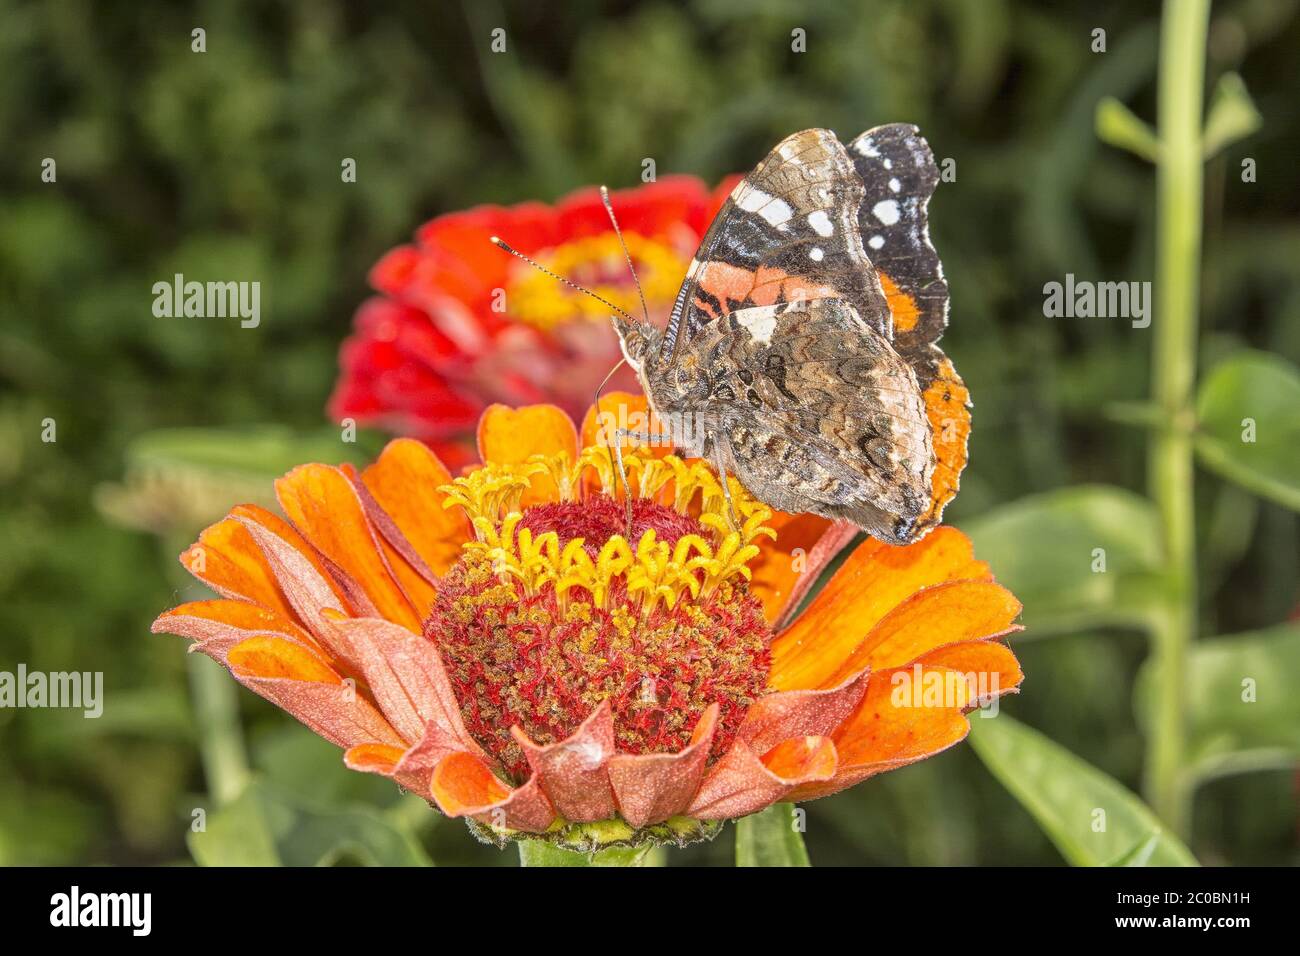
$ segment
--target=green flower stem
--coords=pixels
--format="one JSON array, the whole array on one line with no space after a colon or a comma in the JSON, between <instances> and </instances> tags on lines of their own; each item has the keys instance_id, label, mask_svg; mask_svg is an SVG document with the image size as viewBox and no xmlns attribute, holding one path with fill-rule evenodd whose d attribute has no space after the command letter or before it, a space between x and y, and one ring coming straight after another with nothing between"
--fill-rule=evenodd
<instances>
[{"instance_id":1,"label":"green flower stem","mask_svg":"<svg viewBox=\"0 0 1300 956\"><path fill-rule=\"evenodd\" d=\"M1187 656L1196 625L1197 599L1192 431L1202 224L1202 118L1205 54L1209 14L1209 0L1165 0L1162 24L1158 86L1157 236L1153 365L1153 403L1158 407L1165 427L1154 434L1149 451L1149 488L1160 514L1169 588L1166 604L1154 622L1155 684L1155 718L1148 744L1145 789L1151 805L1174 832L1186 834L1191 798L1185 776Z\"/></svg>"},{"instance_id":2,"label":"green flower stem","mask_svg":"<svg viewBox=\"0 0 1300 956\"><path fill-rule=\"evenodd\" d=\"M557 847L550 843L538 840L525 840L519 842L520 865L527 867L618 867L663 866L663 848L646 845L638 847L612 847L589 855Z\"/></svg>"},{"instance_id":3,"label":"green flower stem","mask_svg":"<svg viewBox=\"0 0 1300 956\"><path fill-rule=\"evenodd\" d=\"M188 654L187 665L199 751L209 794L216 806L220 807L234 800L244 789L250 777L248 760L238 713L238 685L220 665L201 654ZM191 538L166 533L160 539L169 566L179 588L192 586L188 577L181 575L173 556L184 550Z\"/></svg>"},{"instance_id":4,"label":"green flower stem","mask_svg":"<svg viewBox=\"0 0 1300 956\"><path fill-rule=\"evenodd\" d=\"M736 822L735 862L737 867L807 867L811 865L797 821L795 805L788 803L777 803L758 813L742 818Z\"/></svg>"},{"instance_id":5,"label":"green flower stem","mask_svg":"<svg viewBox=\"0 0 1300 956\"><path fill-rule=\"evenodd\" d=\"M210 796L218 807L231 802L242 792L249 778L249 769L238 716L237 685L219 664L200 654L190 654L187 659L192 698L199 738L199 749Z\"/></svg>"}]
</instances>

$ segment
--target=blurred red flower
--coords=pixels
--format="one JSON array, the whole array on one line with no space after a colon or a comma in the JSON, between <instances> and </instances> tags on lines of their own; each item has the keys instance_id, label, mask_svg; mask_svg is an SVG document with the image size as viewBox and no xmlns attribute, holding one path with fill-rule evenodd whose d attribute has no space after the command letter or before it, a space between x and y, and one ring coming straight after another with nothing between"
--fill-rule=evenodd
<instances>
[{"instance_id":1,"label":"blurred red flower","mask_svg":"<svg viewBox=\"0 0 1300 956\"><path fill-rule=\"evenodd\" d=\"M586 188L552 205L529 201L512 207L482 206L437 217L419 229L414 243L390 250L372 269L369 282L381 294L363 303L340 353L341 374L329 403L329 415L425 440L446 454L448 443L471 433L483 409L494 403L519 405L548 401L577 418L590 403L594 389L620 357L606 306L567 287L490 244L494 234L552 270L588 288L635 315L640 313L639 298L596 188ZM701 238L737 178L729 178L713 191L695 177L675 176L612 195L612 201L646 294L652 320L664 322ZM610 387L636 390L635 379L626 368Z\"/></svg>"}]
</instances>

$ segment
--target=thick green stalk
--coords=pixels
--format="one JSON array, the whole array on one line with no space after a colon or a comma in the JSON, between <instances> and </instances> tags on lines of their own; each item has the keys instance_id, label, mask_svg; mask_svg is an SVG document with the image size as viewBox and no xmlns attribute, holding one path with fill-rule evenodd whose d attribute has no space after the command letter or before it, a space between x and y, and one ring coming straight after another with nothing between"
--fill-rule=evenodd
<instances>
[{"instance_id":1,"label":"thick green stalk","mask_svg":"<svg viewBox=\"0 0 1300 956\"><path fill-rule=\"evenodd\" d=\"M1165 426L1154 433L1149 453L1150 492L1160 513L1169 587L1167 601L1155 620L1155 719L1148 745L1146 791L1151 804L1171 829L1183 835L1189 823L1189 792L1184 773L1187 653L1195 631L1197 611L1193 452L1191 432L1197 351L1198 305L1202 223L1202 111L1209 0L1166 0L1163 14L1158 85L1157 244L1153 362L1153 399Z\"/></svg>"},{"instance_id":2,"label":"thick green stalk","mask_svg":"<svg viewBox=\"0 0 1300 956\"><path fill-rule=\"evenodd\" d=\"M220 665L201 654L189 654L187 658L191 704L194 714L199 753L209 794L217 807L233 800L242 792L249 778L249 765L238 710L238 685ZM182 552L190 539L186 536L163 536L164 554L169 557ZM167 563L179 588L191 586L188 579L183 580L172 558Z\"/></svg>"},{"instance_id":3,"label":"thick green stalk","mask_svg":"<svg viewBox=\"0 0 1300 956\"><path fill-rule=\"evenodd\" d=\"M191 688L192 702L195 712L200 754L210 795L217 806L227 804L241 793L249 778L247 757L243 742L238 713L238 686L220 666L200 654L191 654L187 659Z\"/></svg>"}]
</instances>

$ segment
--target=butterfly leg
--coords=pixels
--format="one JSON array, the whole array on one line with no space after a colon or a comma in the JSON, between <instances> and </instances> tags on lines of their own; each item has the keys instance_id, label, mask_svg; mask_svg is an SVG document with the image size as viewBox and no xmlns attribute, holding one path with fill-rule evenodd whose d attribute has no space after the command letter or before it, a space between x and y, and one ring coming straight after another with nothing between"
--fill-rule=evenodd
<instances>
[{"instance_id":1,"label":"butterfly leg","mask_svg":"<svg viewBox=\"0 0 1300 956\"><path fill-rule=\"evenodd\" d=\"M739 523L730 491L726 467L722 455L716 454L714 461L715 466L718 472L724 498L727 506L729 519L734 528L739 528Z\"/></svg>"},{"instance_id":2,"label":"butterfly leg","mask_svg":"<svg viewBox=\"0 0 1300 956\"><path fill-rule=\"evenodd\" d=\"M656 440L654 436L629 430L624 428L617 428L614 432L613 446L616 458L619 475L625 493L626 523L626 536L630 542L632 534L633 510L631 491L623 461L621 446L625 438L649 445Z\"/></svg>"}]
</instances>

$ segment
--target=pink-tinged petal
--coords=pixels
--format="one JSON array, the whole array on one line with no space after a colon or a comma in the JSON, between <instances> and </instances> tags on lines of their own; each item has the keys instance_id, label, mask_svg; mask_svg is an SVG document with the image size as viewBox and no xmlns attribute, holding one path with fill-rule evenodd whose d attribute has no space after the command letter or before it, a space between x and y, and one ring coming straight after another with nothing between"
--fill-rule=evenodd
<instances>
[{"instance_id":1,"label":"pink-tinged petal","mask_svg":"<svg viewBox=\"0 0 1300 956\"><path fill-rule=\"evenodd\" d=\"M761 759L743 740L738 740L709 773L688 810L689 815L698 819L730 819L754 813L786 797L798 787L834 778L837 761L835 746L828 737L811 736L794 738L780 743Z\"/></svg>"},{"instance_id":2,"label":"pink-tinged petal","mask_svg":"<svg viewBox=\"0 0 1300 956\"><path fill-rule=\"evenodd\" d=\"M609 762L616 752L611 705L605 699L572 735L563 741L547 746L536 745L517 724L510 732L523 750L534 777L563 817L574 822L588 822L606 819L615 814L616 806L608 772Z\"/></svg>"},{"instance_id":3,"label":"pink-tinged petal","mask_svg":"<svg viewBox=\"0 0 1300 956\"><path fill-rule=\"evenodd\" d=\"M303 553L280 537L249 518L241 517L240 521L250 533L271 567L278 586L300 619L317 639L333 653L338 650L330 643L334 636L324 613L330 610L337 615L346 610L330 585Z\"/></svg>"},{"instance_id":4,"label":"pink-tinged petal","mask_svg":"<svg viewBox=\"0 0 1300 956\"><path fill-rule=\"evenodd\" d=\"M609 773L621 816L634 828L661 822L685 811L703 779L715 731L719 707L713 703L697 721L689 744L678 753L633 754L618 754L610 760Z\"/></svg>"},{"instance_id":5,"label":"pink-tinged petal","mask_svg":"<svg viewBox=\"0 0 1300 956\"><path fill-rule=\"evenodd\" d=\"M481 759L470 754L459 752L448 755L438 763L432 775L430 786L433 798L441 810L450 817L469 816L483 824L526 832L545 832L555 819L555 811L535 777L513 790L495 776L489 766Z\"/></svg>"},{"instance_id":6,"label":"pink-tinged petal","mask_svg":"<svg viewBox=\"0 0 1300 956\"><path fill-rule=\"evenodd\" d=\"M425 737L427 724L434 724L459 744L459 749L479 753L478 747L466 730L455 694L444 670L440 656L432 643L394 623L376 618L336 620L333 626L339 631L378 705L406 740L417 741Z\"/></svg>"},{"instance_id":7,"label":"pink-tinged petal","mask_svg":"<svg viewBox=\"0 0 1300 956\"><path fill-rule=\"evenodd\" d=\"M764 753L788 738L806 736L828 736L853 713L867 689L870 675L869 670L864 670L834 688L825 690L778 691L761 696L750 708L737 733L756 753Z\"/></svg>"},{"instance_id":8,"label":"pink-tinged petal","mask_svg":"<svg viewBox=\"0 0 1300 956\"><path fill-rule=\"evenodd\" d=\"M345 749L363 743L380 743L403 748L404 742L397 732L369 702L349 684L316 683L289 679L234 675L247 687L288 712L325 739Z\"/></svg>"}]
</instances>

